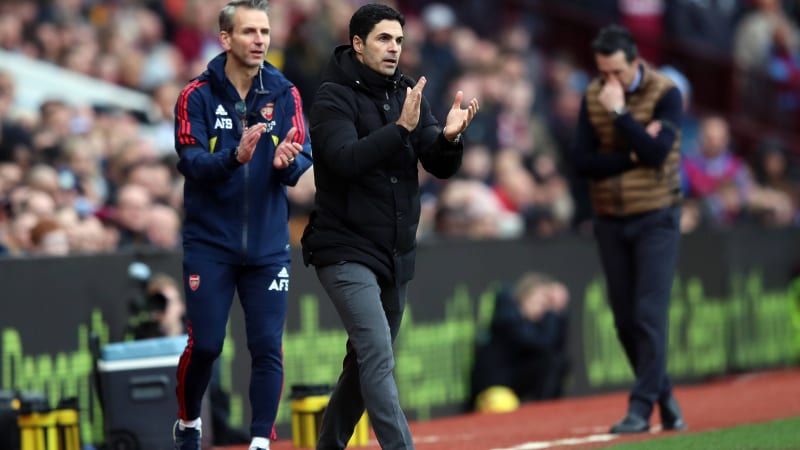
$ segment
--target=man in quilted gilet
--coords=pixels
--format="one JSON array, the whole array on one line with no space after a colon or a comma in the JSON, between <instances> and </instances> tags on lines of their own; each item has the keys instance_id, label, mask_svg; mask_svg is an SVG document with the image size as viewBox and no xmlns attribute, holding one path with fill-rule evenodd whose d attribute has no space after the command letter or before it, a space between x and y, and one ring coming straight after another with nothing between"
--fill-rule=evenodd
<instances>
[{"instance_id":1,"label":"man in quilted gilet","mask_svg":"<svg viewBox=\"0 0 800 450\"><path fill-rule=\"evenodd\" d=\"M679 164L681 94L671 80L651 67L638 56L636 44L629 31L614 24L602 29L591 44L599 74L587 87L578 121L573 159L577 173L589 179L594 219L594 232L606 279L608 299L614 316L617 334L635 375L635 382L630 393L628 410L623 419L611 427L610 433L647 432L654 405L658 405L663 429L680 430L686 428L666 371L666 360L669 303L680 238L681 191Z\"/></svg>"}]
</instances>

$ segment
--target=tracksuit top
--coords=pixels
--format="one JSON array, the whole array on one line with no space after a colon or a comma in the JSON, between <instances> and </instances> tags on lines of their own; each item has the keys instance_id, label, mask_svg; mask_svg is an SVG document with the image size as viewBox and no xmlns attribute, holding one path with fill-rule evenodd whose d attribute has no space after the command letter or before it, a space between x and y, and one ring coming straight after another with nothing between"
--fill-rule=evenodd
<instances>
[{"instance_id":1,"label":"tracksuit top","mask_svg":"<svg viewBox=\"0 0 800 450\"><path fill-rule=\"evenodd\" d=\"M311 148L298 90L273 66L264 61L247 96L242 102L233 84L225 76L224 70L227 54L221 53L208 64L206 71L186 85L179 96L175 109L175 133L176 149L179 155L178 169L185 176L184 199L183 246L185 255L196 255L231 264L263 264L272 261L289 259L288 204L286 186L293 186L312 162ZM267 123L267 131L260 139L251 161L243 165L235 160L235 151L243 134L243 126L251 126L260 122ZM303 150L288 168L280 170L273 167L275 149L293 126L298 128L293 141L302 144Z\"/></svg>"}]
</instances>

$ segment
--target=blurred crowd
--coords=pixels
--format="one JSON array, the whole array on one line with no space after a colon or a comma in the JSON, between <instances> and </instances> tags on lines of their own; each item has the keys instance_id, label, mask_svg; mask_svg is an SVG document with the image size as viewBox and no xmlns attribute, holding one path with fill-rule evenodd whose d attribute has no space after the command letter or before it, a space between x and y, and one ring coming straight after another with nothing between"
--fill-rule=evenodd
<instances>
[{"instance_id":1,"label":"blurred crowd","mask_svg":"<svg viewBox=\"0 0 800 450\"><path fill-rule=\"evenodd\" d=\"M149 95L152 108L144 112L49 98L35 108L25 107L14 92L19 83L0 59L0 254L13 256L103 253L131 247L180 248L182 180L175 167L173 108L179 91L218 52L217 15L225 0L46 0L25 2L0 2L0 49ZM581 67L574 52L538 45L543 20L535 13L543 1L449 1L399 0L391 3L407 15L401 70L411 77L427 76L426 97L442 119L457 88L481 100L481 111L468 130L462 170L456 178L443 183L420 170L423 204L419 236L422 241L452 237L500 239L588 231L591 212L585 181L576 178L570 167L569 154L583 91L593 74L593 67ZM683 125L684 231L745 223L772 226L800 226L800 194L795 144L766 133L756 152L738 152L725 111L696 111L692 104L692 82L680 70L680 61L669 61L653 43L661 39L680 40L711 48L731 59L747 84L770 80L782 87L773 107L788 114L800 112L800 1L760 0L604 0L566 0L559 3L629 26L640 41L642 54L673 78L685 97L686 115ZM271 0L271 46L267 59L285 72L302 94L306 111L313 99L322 69L335 45L346 42L348 19L363 0ZM290 192L293 230L302 230L314 197L313 169Z\"/></svg>"}]
</instances>

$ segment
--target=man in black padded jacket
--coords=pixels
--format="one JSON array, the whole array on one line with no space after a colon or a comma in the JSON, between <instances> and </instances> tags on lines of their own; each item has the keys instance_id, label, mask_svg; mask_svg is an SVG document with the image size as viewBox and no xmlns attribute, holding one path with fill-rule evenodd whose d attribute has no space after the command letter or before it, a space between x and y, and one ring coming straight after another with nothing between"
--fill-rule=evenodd
<instances>
[{"instance_id":1,"label":"man in black padded jacket","mask_svg":"<svg viewBox=\"0 0 800 450\"><path fill-rule=\"evenodd\" d=\"M461 107L463 92L457 92L443 129L430 112L430 106L422 95L425 77L416 82L401 74L398 65L403 43L404 16L386 5L369 4L357 9L350 21L350 44L335 49L311 108L309 117L314 157L316 191L315 206L302 240L305 263L314 265L319 279L338 311L349 337L342 372L325 413L317 449L344 449L365 407L382 449L414 449L406 419L399 405L397 389L392 373L395 364L392 343L400 326L406 300L407 283L413 278L417 228L420 214L418 165L439 178L451 177L460 168L463 146L459 138L478 110L478 101L473 98L465 109Z\"/></svg>"}]
</instances>

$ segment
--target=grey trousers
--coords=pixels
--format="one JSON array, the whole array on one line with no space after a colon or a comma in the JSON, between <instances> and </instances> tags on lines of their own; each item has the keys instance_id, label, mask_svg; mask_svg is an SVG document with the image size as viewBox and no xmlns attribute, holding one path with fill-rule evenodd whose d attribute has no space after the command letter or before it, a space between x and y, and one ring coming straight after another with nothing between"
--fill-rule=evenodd
<instances>
[{"instance_id":1,"label":"grey trousers","mask_svg":"<svg viewBox=\"0 0 800 450\"><path fill-rule=\"evenodd\" d=\"M350 262L341 263L316 268L318 278L332 301L345 327L348 337L342 371L323 417L317 449L321 450L344 449L365 408L382 450L415 449L406 418L400 407L396 383L393 374L395 363L392 344L400 326L406 300L407 284L399 286L380 283L374 273L364 265Z\"/></svg>"}]
</instances>

